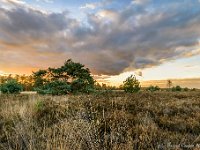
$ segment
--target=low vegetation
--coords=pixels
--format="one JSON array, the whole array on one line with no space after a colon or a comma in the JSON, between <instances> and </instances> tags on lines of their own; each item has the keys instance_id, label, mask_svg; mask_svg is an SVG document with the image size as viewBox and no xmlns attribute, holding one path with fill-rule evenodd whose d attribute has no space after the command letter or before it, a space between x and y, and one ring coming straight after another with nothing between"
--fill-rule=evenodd
<instances>
[{"instance_id":1,"label":"low vegetation","mask_svg":"<svg viewBox=\"0 0 200 150\"><path fill-rule=\"evenodd\" d=\"M13 79L9 79L11 80L8 80L4 83L0 85L0 91L4 94L19 94L22 90L22 85L15 80Z\"/></svg>"},{"instance_id":2,"label":"low vegetation","mask_svg":"<svg viewBox=\"0 0 200 150\"><path fill-rule=\"evenodd\" d=\"M91 75L89 69L79 63L75 63L70 59L65 62L63 66L56 68L51 68L34 72L32 76L10 76L0 78L0 89L2 94L0 94L0 150L52 150L56 149L63 150L94 150L101 149L106 150L159 149L187 149L189 145L193 149L200 149L200 94L198 90L194 89L183 88L179 86L174 86L171 80L167 80L167 89L161 89L157 86L151 86L147 88L141 88L140 83L134 75L129 76L119 88L97 83ZM28 91L35 90L38 94L20 94L21 90Z\"/></svg>"},{"instance_id":3,"label":"low vegetation","mask_svg":"<svg viewBox=\"0 0 200 150\"><path fill-rule=\"evenodd\" d=\"M182 91L182 88L179 86L175 86L174 88L173 86L171 90L174 92L178 92Z\"/></svg>"},{"instance_id":4,"label":"low vegetation","mask_svg":"<svg viewBox=\"0 0 200 150\"><path fill-rule=\"evenodd\" d=\"M115 150L150 149L184 149L188 145L193 145L193 149L198 149L200 130L200 94L197 90L193 92L141 92L132 94L120 92L104 92L87 95L50 96L34 95L0 95L0 149L5 150L36 150L40 149L45 150L54 149L67 150L92 149L90 150L103 149Z\"/></svg>"},{"instance_id":5,"label":"low vegetation","mask_svg":"<svg viewBox=\"0 0 200 150\"><path fill-rule=\"evenodd\" d=\"M146 90L152 92L159 91L160 89L160 87L156 86L151 86L153 85L149 86Z\"/></svg>"}]
</instances>

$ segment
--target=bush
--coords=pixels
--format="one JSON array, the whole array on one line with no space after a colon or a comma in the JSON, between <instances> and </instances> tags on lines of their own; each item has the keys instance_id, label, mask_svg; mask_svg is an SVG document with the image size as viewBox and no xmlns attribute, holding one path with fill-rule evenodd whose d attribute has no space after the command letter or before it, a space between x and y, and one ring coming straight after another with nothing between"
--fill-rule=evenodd
<instances>
[{"instance_id":1,"label":"bush","mask_svg":"<svg viewBox=\"0 0 200 150\"><path fill-rule=\"evenodd\" d=\"M123 86L124 91L128 93L131 93L140 91L140 87L141 89L140 84L140 83L136 78L136 77L132 75L126 79L123 83L124 83Z\"/></svg>"},{"instance_id":2,"label":"bush","mask_svg":"<svg viewBox=\"0 0 200 150\"><path fill-rule=\"evenodd\" d=\"M182 91L182 88L179 86L174 86L176 87L172 87L172 91L174 92L178 91Z\"/></svg>"},{"instance_id":3,"label":"bush","mask_svg":"<svg viewBox=\"0 0 200 150\"><path fill-rule=\"evenodd\" d=\"M55 81L48 83L43 86L43 87L38 88L34 89L40 94L44 94L59 95L65 95L71 92L71 87L68 83L61 81Z\"/></svg>"},{"instance_id":4,"label":"bush","mask_svg":"<svg viewBox=\"0 0 200 150\"><path fill-rule=\"evenodd\" d=\"M186 91L189 91L189 88L186 87L182 90Z\"/></svg>"},{"instance_id":5,"label":"bush","mask_svg":"<svg viewBox=\"0 0 200 150\"><path fill-rule=\"evenodd\" d=\"M147 90L148 91L152 92L157 91L161 90L160 89L160 87L156 86L152 86L152 85L148 87Z\"/></svg>"},{"instance_id":6,"label":"bush","mask_svg":"<svg viewBox=\"0 0 200 150\"><path fill-rule=\"evenodd\" d=\"M84 79L78 78L80 79L75 80L72 82L71 83L71 92L74 93L91 93L95 91L94 87L93 86L93 85L88 84L86 80Z\"/></svg>"},{"instance_id":7,"label":"bush","mask_svg":"<svg viewBox=\"0 0 200 150\"><path fill-rule=\"evenodd\" d=\"M2 84L0 88L1 92L5 94L19 94L22 90L22 85L15 80L13 79L11 80L9 80Z\"/></svg>"}]
</instances>

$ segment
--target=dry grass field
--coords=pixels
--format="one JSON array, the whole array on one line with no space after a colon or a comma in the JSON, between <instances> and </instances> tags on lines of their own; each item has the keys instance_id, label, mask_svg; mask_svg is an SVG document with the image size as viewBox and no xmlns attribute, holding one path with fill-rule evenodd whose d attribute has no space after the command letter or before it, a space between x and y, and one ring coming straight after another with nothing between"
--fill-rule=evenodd
<instances>
[{"instance_id":1,"label":"dry grass field","mask_svg":"<svg viewBox=\"0 0 200 150\"><path fill-rule=\"evenodd\" d=\"M41 96L36 94L26 95L28 94L14 95L0 95L0 150L88 150L108 150L157 149L200 149L200 92L155 92L153 93L143 92L135 94L128 94L121 92L105 92L100 94L68 96L57 97L47 96Z\"/></svg>"}]
</instances>

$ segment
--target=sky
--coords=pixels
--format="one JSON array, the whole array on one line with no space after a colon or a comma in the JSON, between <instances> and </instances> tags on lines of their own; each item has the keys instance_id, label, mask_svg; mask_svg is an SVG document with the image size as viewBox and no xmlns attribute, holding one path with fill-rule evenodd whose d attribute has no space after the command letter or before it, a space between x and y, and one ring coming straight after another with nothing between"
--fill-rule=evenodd
<instances>
[{"instance_id":1,"label":"sky","mask_svg":"<svg viewBox=\"0 0 200 150\"><path fill-rule=\"evenodd\" d=\"M111 85L120 85L129 75L134 74L145 85L154 83L165 86L164 80L173 79L175 83L185 86L200 88L200 0L101 0L0 0L0 74L29 74L40 69L45 69L49 67L57 67L62 65L64 61L70 58L76 62L80 62L90 69L97 81L107 83Z\"/></svg>"}]
</instances>

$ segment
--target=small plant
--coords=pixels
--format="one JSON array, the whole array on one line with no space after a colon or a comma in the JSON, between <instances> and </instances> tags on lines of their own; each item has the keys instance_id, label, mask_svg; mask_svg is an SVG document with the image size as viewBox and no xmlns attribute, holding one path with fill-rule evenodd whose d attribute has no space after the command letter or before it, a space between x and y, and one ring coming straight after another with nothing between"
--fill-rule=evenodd
<instances>
[{"instance_id":1,"label":"small plant","mask_svg":"<svg viewBox=\"0 0 200 150\"><path fill-rule=\"evenodd\" d=\"M148 87L147 90L148 91L153 92L161 90L160 89L160 87L156 86L152 86L152 85Z\"/></svg>"},{"instance_id":2,"label":"small plant","mask_svg":"<svg viewBox=\"0 0 200 150\"><path fill-rule=\"evenodd\" d=\"M37 101L37 103L35 105L36 110L38 111L42 110L44 106L44 102L42 101Z\"/></svg>"},{"instance_id":3,"label":"small plant","mask_svg":"<svg viewBox=\"0 0 200 150\"><path fill-rule=\"evenodd\" d=\"M136 77L132 75L126 79L123 83L123 87L124 91L128 93L132 93L140 91L141 88L140 83L136 78Z\"/></svg>"},{"instance_id":4,"label":"small plant","mask_svg":"<svg viewBox=\"0 0 200 150\"><path fill-rule=\"evenodd\" d=\"M196 88L192 88L191 91L196 91Z\"/></svg>"},{"instance_id":5,"label":"small plant","mask_svg":"<svg viewBox=\"0 0 200 150\"><path fill-rule=\"evenodd\" d=\"M178 85L179 86L172 87L172 91L175 92L182 91L182 88Z\"/></svg>"},{"instance_id":6,"label":"small plant","mask_svg":"<svg viewBox=\"0 0 200 150\"><path fill-rule=\"evenodd\" d=\"M189 91L189 88L186 87L182 90L185 91Z\"/></svg>"},{"instance_id":7,"label":"small plant","mask_svg":"<svg viewBox=\"0 0 200 150\"><path fill-rule=\"evenodd\" d=\"M10 80L9 80L2 84L0 87L1 92L5 94L19 94L22 90L23 89L21 84L16 81L17 80L12 79Z\"/></svg>"}]
</instances>

